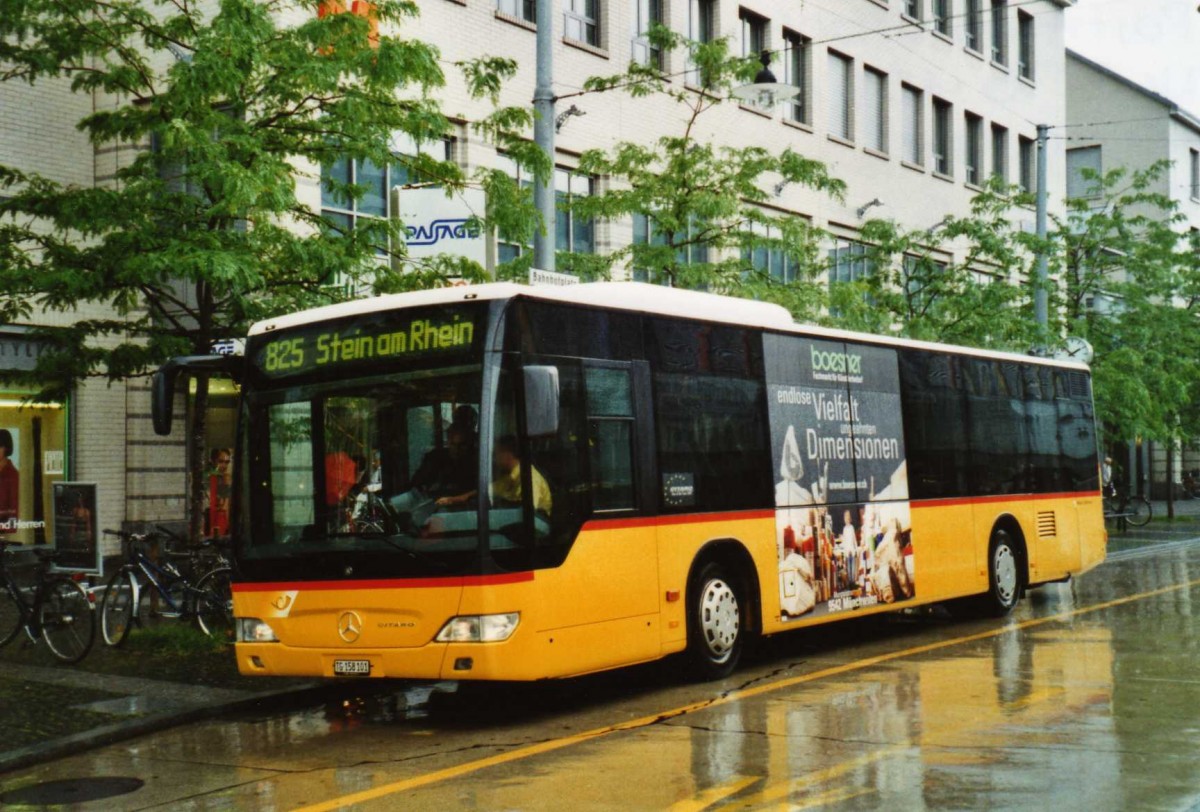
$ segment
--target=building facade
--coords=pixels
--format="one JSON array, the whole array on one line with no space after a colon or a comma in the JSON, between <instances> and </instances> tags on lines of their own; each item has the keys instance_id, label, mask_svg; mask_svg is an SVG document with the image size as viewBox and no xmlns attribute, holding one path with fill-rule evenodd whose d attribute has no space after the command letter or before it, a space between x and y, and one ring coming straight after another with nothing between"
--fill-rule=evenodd
<instances>
[{"instance_id":1,"label":"building facade","mask_svg":"<svg viewBox=\"0 0 1200 812\"><path fill-rule=\"evenodd\" d=\"M87 534L95 538L99 529L135 522L182 518L184 505L177 467L163 458L182 455L182 440L156 437L150 428L148 386L143 382L109 382L101 377L81 383L65 402L44 404L30 402L37 387L22 387L0 381L0 425L13 443L10 456L18 475L17 524L4 538L27 543L54 543L56 525L61 533L69 520L71 536ZM0 162L62 183L88 187L111 180L118 147L94 147L76 125L95 109L91 96L72 92L66 79L48 79L31 86L14 81L0 82ZM41 345L29 335L32 327L62 327L80 318L113 317L101 307L83 306L75 313L38 312L26 323L0 326L0 369L32 370ZM66 512L55 517L53 493L57 482L86 482L95 484L96 504L61 506Z\"/></svg>"},{"instance_id":2,"label":"building facade","mask_svg":"<svg viewBox=\"0 0 1200 812\"><path fill-rule=\"evenodd\" d=\"M696 39L728 38L733 52L751 56L766 48L774 54L771 67L779 80L799 87L799 99L768 112L749 105L725 104L699 118L700 137L717 143L756 144L777 153L788 147L822 163L848 186L844 201L794 186L777 189L769 209L774 216L799 216L834 235L832 250L853 251L864 218L890 218L909 230L933 227L947 215L964 215L981 184L993 173L1032 190L1036 179L1036 126L1065 121L1063 14L1074 0L1017 3L1006 0L840 0L836 3L788 2L781 0L566 0L554 24L554 84L559 114L572 107L581 114L565 119L556 139L559 193L575 195L599 192L620 180L582 177L574 172L579 153L628 141L650 144L663 135L680 135L685 124L678 109L660 97L634 99L619 91L579 94L588 77L619 74L631 60L656 64L677 88L700 84L682 53L654 54L644 35L651 20ZM535 4L510 0L439 0L422 6L420 18L404 33L438 45L445 65L483 53L512 58L521 66L517 77L504 89L503 104L530 104L535 82ZM481 166L511 168L505 157L470 133L469 122L485 114L452 74L443 99L446 110L462 122L454 136L437 148L469 171ZM558 249L605 253L640 238L633 220L559 227ZM359 213L341 210L322 190L318 169L310 167L300 177L301 199L345 218ZM1061 206L1065 168L1062 142L1051 142L1048 152L1050 205ZM493 255L502 261L523 249L500 242ZM383 210L389 178L379 184L373 211ZM1021 224L1033 229L1032 209Z\"/></svg>"}]
</instances>

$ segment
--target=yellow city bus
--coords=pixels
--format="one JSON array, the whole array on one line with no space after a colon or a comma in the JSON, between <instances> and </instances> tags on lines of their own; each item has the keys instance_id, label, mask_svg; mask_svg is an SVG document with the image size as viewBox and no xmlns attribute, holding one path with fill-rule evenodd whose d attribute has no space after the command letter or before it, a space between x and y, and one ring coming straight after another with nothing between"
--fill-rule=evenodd
<instances>
[{"instance_id":1,"label":"yellow city bus","mask_svg":"<svg viewBox=\"0 0 1200 812\"><path fill-rule=\"evenodd\" d=\"M155 428L168 432L175 377L190 369L231 368L242 384L232 513L238 665L242 674L524 680L573 676L682 654L696 677L717 678L732 672L749 635L770 635L845 618L958 599L997 615L1012 610L1026 588L1078 575L1102 562L1106 548L1089 371L1081 364L827 330L796 323L776 305L634 283L593 283L559 288L492 284L370 298L268 320L250 329L244 359L181 358L164 365L155 383Z\"/></svg>"}]
</instances>

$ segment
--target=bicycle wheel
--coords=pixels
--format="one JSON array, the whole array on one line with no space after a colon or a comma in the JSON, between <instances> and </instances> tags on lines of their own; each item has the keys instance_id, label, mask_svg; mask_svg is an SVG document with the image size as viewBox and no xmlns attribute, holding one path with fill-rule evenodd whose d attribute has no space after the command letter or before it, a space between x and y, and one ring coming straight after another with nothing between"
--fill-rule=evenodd
<instances>
[{"instance_id":1,"label":"bicycle wheel","mask_svg":"<svg viewBox=\"0 0 1200 812\"><path fill-rule=\"evenodd\" d=\"M106 644L113 647L120 646L125 640L135 619L135 597L137 593L135 574L130 570L122 567L111 577L105 588L100 605L100 624L102 636Z\"/></svg>"},{"instance_id":2,"label":"bicycle wheel","mask_svg":"<svg viewBox=\"0 0 1200 812\"><path fill-rule=\"evenodd\" d=\"M94 608L86 590L78 583L67 577L48 579L39 610L39 622L42 636L52 653L64 662L73 663L82 659L92 647L95 635L95 625Z\"/></svg>"},{"instance_id":3,"label":"bicycle wheel","mask_svg":"<svg viewBox=\"0 0 1200 812\"><path fill-rule=\"evenodd\" d=\"M232 604L231 571L228 567L213 569L201 578L196 587L197 592L195 608L196 621L200 630L211 637L227 642L232 642L234 628Z\"/></svg>"},{"instance_id":4,"label":"bicycle wheel","mask_svg":"<svg viewBox=\"0 0 1200 812\"><path fill-rule=\"evenodd\" d=\"M1127 520L1130 525L1138 527L1144 526L1151 520L1152 514L1152 506L1147 498L1139 496L1135 496L1130 498L1125 511L1128 513Z\"/></svg>"},{"instance_id":5,"label":"bicycle wheel","mask_svg":"<svg viewBox=\"0 0 1200 812\"><path fill-rule=\"evenodd\" d=\"M0 646L7 645L16 637L22 626L22 609L17 600L8 590L4 589L0 594Z\"/></svg>"},{"instance_id":6,"label":"bicycle wheel","mask_svg":"<svg viewBox=\"0 0 1200 812\"><path fill-rule=\"evenodd\" d=\"M173 623L182 616L183 598L182 591L177 589L170 592L173 604L166 599L163 592L153 583L144 583L139 592L139 602L137 616L137 625L144 630L158 629L169 623Z\"/></svg>"}]
</instances>

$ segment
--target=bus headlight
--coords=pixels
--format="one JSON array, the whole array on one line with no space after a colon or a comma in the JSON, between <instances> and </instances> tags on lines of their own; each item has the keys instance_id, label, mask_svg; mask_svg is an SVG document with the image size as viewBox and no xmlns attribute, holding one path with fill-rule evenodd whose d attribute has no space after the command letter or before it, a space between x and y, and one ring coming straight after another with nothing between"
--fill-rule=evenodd
<instances>
[{"instance_id":1,"label":"bus headlight","mask_svg":"<svg viewBox=\"0 0 1200 812\"><path fill-rule=\"evenodd\" d=\"M499 642L507 640L514 633L519 621L519 612L492 615L460 616L451 619L441 629L435 639L439 642Z\"/></svg>"},{"instance_id":2,"label":"bus headlight","mask_svg":"<svg viewBox=\"0 0 1200 812\"><path fill-rule=\"evenodd\" d=\"M278 638L274 631L269 624L258 618L238 618L236 627L237 633L237 642L278 642Z\"/></svg>"}]
</instances>

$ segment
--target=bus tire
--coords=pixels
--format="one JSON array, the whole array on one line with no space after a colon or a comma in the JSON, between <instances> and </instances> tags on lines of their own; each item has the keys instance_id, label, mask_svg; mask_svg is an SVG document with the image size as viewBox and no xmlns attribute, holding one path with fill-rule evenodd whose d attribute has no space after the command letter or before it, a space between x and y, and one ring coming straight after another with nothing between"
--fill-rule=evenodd
<instances>
[{"instance_id":1,"label":"bus tire","mask_svg":"<svg viewBox=\"0 0 1200 812\"><path fill-rule=\"evenodd\" d=\"M747 598L744 583L736 571L720 561L709 560L697 568L689 582L687 614L688 640L686 653L693 677L702 681L721 679L733 673L738 663L745 643Z\"/></svg>"},{"instance_id":2,"label":"bus tire","mask_svg":"<svg viewBox=\"0 0 1200 812\"><path fill-rule=\"evenodd\" d=\"M1023 558L1020 548L1013 540L1008 531L998 527L993 533L989 549L989 590L981 598L981 609L984 614L1000 618L1010 613L1020 600L1023 590Z\"/></svg>"}]
</instances>

